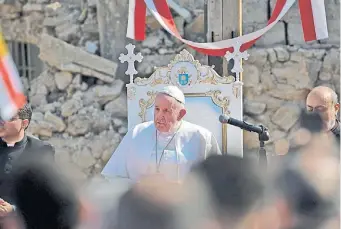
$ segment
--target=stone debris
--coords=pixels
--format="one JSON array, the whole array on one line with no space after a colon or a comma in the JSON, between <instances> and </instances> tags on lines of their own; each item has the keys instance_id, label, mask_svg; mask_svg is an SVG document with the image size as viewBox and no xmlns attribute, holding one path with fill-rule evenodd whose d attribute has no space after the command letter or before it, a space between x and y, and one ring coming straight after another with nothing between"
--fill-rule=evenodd
<instances>
[{"instance_id":1,"label":"stone debris","mask_svg":"<svg viewBox=\"0 0 341 229\"><path fill-rule=\"evenodd\" d=\"M71 84L73 77L71 73L69 72L57 72L55 75L55 81L56 85L59 90L64 90Z\"/></svg>"},{"instance_id":2,"label":"stone debris","mask_svg":"<svg viewBox=\"0 0 341 229\"><path fill-rule=\"evenodd\" d=\"M101 80L109 83L113 82L114 74L116 72L117 64L108 60L95 55L92 55L78 47L69 44L61 40L45 34L42 34L41 40L39 46L40 50L40 54L39 56L42 60L47 62L51 66L53 66L60 70L65 71L69 71L75 73L80 73L84 75L91 76L101 79Z\"/></svg>"},{"instance_id":3,"label":"stone debris","mask_svg":"<svg viewBox=\"0 0 341 229\"><path fill-rule=\"evenodd\" d=\"M288 131L295 125L298 120L299 119L301 110L300 109L297 105L284 105L286 106L281 106L271 117L271 121L275 124L280 127L281 130Z\"/></svg>"},{"instance_id":4,"label":"stone debris","mask_svg":"<svg viewBox=\"0 0 341 229\"><path fill-rule=\"evenodd\" d=\"M98 46L98 42L87 41L85 44L85 47L86 51L92 54L94 54L99 50Z\"/></svg>"},{"instance_id":5,"label":"stone debris","mask_svg":"<svg viewBox=\"0 0 341 229\"><path fill-rule=\"evenodd\" d=\"M27 13L35 11L38 12L43 12L45 7L45 5L41 4L34 4L28 3L23 6L23 11Z\"/></svg>"},{"instance_id":6,"label":"stone debris","mask_svg":"<svg viewBox=\"0 0 341 229\"><path fill-rule=\"evenodd\" d=\"M110 46L101 45L100 38L107 34L105 41L112 42L112 46L123 44L119 37L125 37L126 30L105 32L105 28L110 29L121 27L101 27L99 21L106 19L110 11L102 8L98 11L101 1L62 0L58 1L46 0L15 1L11 0L0 0L0 18L2 30L6 39L35 44L40 50L39 56L46 66L39 76L29 80L23 77L24 86L34 110L29 132L53 144L56 148L56 160L63 165L69 165L73 176L83 179L98 174L109 159L127 130L127 97L124 88L125 75L116 75L117 66L110 54L102 51ZM266 149L270 154L274 154L284 141L295 134L299 115L299 107L304 101L309 90L316 85L328 85L340 93L340 68L339 39L340 23L339 4L334 1L326 1L330 39L319 42L304 43L298 8L293 7L283 20L257 41L255 48L249 50L250 58L244 62L243 89L245 121L255 124L262 123L270 129L271 139L267 142ZM186 46L165 32L152 15L147 15L147 38L142 42L136 42L136 48L145 58L136 67L141 77L149 76L156 66L166 66L173 57ZM174 19L179 32L187 39L199 42L206 42L204 26L204 0L177 0L171 1L175 8ZM243 0L243 33L246 34L265 27L267 22L268 2L260 0ZM259 145L257 135L249 132L244 132L244 146L245 154L250 150L255 153ZM206 65L207 58L191 50L196 58ZM127 17L122 9L117 17ZM275 0L270 0L270 7L274 6ZM128 8L120 3L116 7Z\"/></svg>"}]
</instances>

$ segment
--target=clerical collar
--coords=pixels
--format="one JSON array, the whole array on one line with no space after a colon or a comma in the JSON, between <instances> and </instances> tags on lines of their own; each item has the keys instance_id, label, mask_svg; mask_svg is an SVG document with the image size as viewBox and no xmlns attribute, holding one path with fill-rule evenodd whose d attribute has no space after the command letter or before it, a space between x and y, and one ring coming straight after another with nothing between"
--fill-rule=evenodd
<instances>
[{"instance_id":1,"label":"clerical collar","mask_svg":"<svg viewBox=\"0 0 341 229\"><path fill-rule=\"evenodd\" d=\"M26 133L23 138L23 139L18 142L17 142L14 144L9 144L5 142L1 137L0 139L0 146L5 146L9 147L20 146L24 145L27 141L27 138Z\"/></svg>"},{"instance_id":2,"label":"clerical collar","mask_svg":"<svg viewBox=\"0 0 341 229\"><path fill-rule=\"evenodd\" d=\"M336 137L340 137L340 124L339 120L336 120L334 127L330 130Z\"/></svg>"}]
</instances>

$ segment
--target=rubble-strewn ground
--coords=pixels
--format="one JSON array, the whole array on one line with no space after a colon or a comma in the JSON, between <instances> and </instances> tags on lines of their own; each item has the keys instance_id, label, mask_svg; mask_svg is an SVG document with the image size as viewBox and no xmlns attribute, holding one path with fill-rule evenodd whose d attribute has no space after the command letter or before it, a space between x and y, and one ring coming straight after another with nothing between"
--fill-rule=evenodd
<instances>
[{"instance_id":1,"label":"rubble-strewn ground","mask_svg":"<svg viewBox=\"0 0 341 229\"><path fill-rule=\"evenodd\" d=\"M0 21L5 37L9 40L27 42L37 45L40 49L40 57L46 65L45 70L36 78L31 81L23 78L30 101L34 108L34 115L29 131L55 145L57 152L57 160L71 168L74 176L82 178L99 173L126 131L126 99L124 82L127 76L115 74L118 66L116 59L109 60L101 57L100 34L106 31L100 31L98 20L101 13L97 8L96 0L66 0L57 2L48 0L23 0L19 1L3 0L0 3ZM244 105L245 119L253 123L261 123L270 128L271 140L267 145L267 149L270 154L275 154L277 145L282 143L284 139L290 139L295 132L299 115L299 105L303 104L308 89L318 85L328 85L340 93L340 64L339 50L340 18L339 11L340 3L336 1L326 1L330 39L305 45L300 24L298 8L293 8L278 25L258 41L256 47L250 50L251 56L244 66ZM165 66L175 55L185 47L162 30L159 25L152 17L148 17L148 35L146 40L136 45L144 57L143 61L137 68L141 77L151 75L154 66ZM204 0L179 0L181 5L188 9L193 17L189 23L179 16L174 17L179 29L187 39L201 42L205 41L203 5ZM244 0L244 34L266 26L269 8L273 6L275 0ZM244 137L245 148L256 152L258 145L258 137L247 132ZM192 50L188 50L204 64L208 62L206 58ZM125 30L115 32L125 34Z\"/></svg>"}]
</instances>

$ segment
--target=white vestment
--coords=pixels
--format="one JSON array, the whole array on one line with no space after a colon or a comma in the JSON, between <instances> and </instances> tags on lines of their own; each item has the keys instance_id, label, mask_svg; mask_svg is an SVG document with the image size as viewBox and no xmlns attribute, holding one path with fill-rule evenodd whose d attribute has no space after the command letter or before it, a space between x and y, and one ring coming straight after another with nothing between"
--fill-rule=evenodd
<instances>
[{"instance_id":1,"label":"white vestment","mask_svg":"<svg viewBox=\"0 0 341 229\"><path fill-rule=\"evenodd\" d=\"M174 133L159 133L156 129L153 121L139 124L127 133L102 171L102 175L109 179L120 177L123 178L128 178L133 181L137 181L142 177L151 173L159 172L167 178L174 181L181 181L194 163L204 159L210 154L220 154L220 150L217 141L211 132L200 126L182 120L179 130ZM156 145L158 150L156 151Z\"/></svg>"}]
</instances>

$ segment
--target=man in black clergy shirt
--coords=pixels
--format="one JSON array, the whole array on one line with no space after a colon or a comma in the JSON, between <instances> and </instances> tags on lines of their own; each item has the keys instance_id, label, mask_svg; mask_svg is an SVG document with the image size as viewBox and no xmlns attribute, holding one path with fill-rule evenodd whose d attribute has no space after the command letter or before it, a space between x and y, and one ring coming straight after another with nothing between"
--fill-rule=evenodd
<instances>
[{"instance_id":1,"label":"man in black clergy shirt","mask_svg":"<svg viewBox=\"0 0 341 229\"><path fill-rule=\"evenodd\" d=\"M26 134L26 130L29 125L32 115L32 108L27 104L18 111L17 115L8 121L0 120L0 199L0 217L6 216L15 211L14 197L11 196L11 190L12 186L11 173L22 164L33 162L37 160L41 161L54 162L54 149L51 145L40 140L34 137L28 136Z\"/></svg>"}]
</instances>

